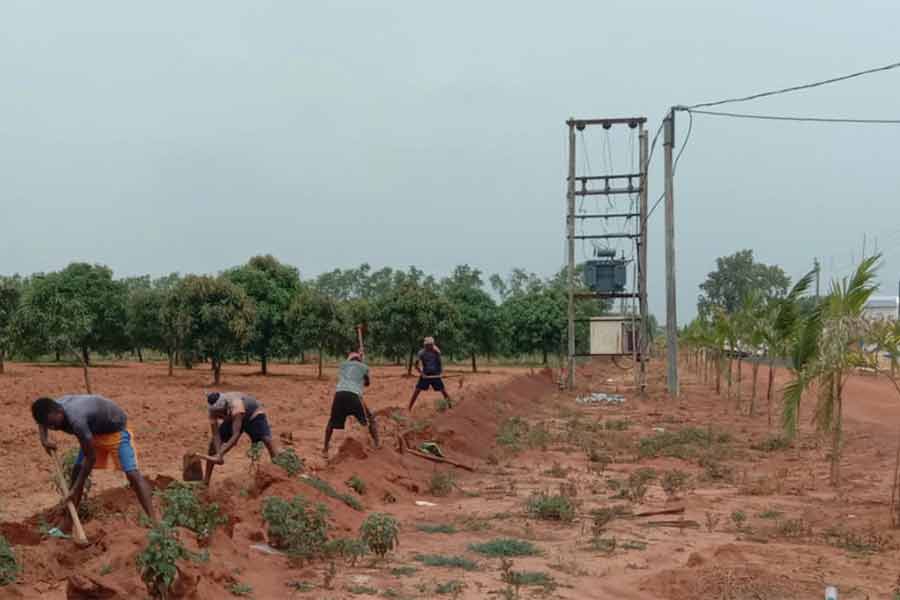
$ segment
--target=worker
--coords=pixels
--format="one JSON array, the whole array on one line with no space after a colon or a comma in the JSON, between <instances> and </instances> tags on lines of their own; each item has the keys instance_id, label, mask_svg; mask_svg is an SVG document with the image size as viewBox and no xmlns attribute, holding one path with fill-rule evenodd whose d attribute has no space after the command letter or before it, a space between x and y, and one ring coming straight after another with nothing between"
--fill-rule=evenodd
<instances>
[{"instance_id":1,"label":"worker","mask_svg":"<svg viewBox=\"0 0 900 600\"><path fill-rule=\"evenodd\" d=\"M363 388L370 385L369 367L364 363L361 352L351 352L339 368L339 372L329 420L326 426L322 456L327 459L331 440L334 429L343 430L348 416L354 416L360 424L367 427L375 448L380 448L380 443L375 418L365 405L363 398Z\"/></svg>"},{"instance_id":2,"label":"worker","mask_svg":"<svg viewBox=\"0 0 900 600\"><path fill-rule=\"evenodd\" d=\"M77 510L82 498L85 485L94 469L112 469L109 460L111 454L116 467L124 473L130 486L147 516L155 522L156 516L152 503L151 487L138 469L137 454L133 433L127 428L127 417L124 411L112 401L100 395L68 395L55 399L41 396L32 403L32 415L39 428L40 443L49 455L57 450L56 443L49 439L48 430L61 431L76 437L79 443L80 449L71 473L69 492L63 502L63 507L70 501ZM68 513L62 529L68 529L70 525Z\"/></svg>"},{"instance_id":3,"label":"worker","mask_svg":"<svg viewBox=\"0 0 900 600\"><path fill-rule=\"evenodd\" d=\"M422 350L418 351L414 367L420 375L408 407L410 413L420 393L432 389L441 393L448 404L448 407L452 408L452 401L445 388L442 377L443 373L442 368L441 352L432 336L424 337Z\"/></svg>"},{"instance_id":4,"label":"worker","mask_svg":"<svg viewBox=\"0 0 900 600\"><path fill-rule=\"evenodd\" d=\"M209 447L210 456L202 458L206 459L205 484L209 485L214 466L224 464L224 457L237 443L242 433L247 433L252 443L263 442L272 460L281 452L278 443L273 439L271 429L262 405L255 397L239 392L214 392L207 394L208 412L211 436Z\"/></svg>"}]
</instances>

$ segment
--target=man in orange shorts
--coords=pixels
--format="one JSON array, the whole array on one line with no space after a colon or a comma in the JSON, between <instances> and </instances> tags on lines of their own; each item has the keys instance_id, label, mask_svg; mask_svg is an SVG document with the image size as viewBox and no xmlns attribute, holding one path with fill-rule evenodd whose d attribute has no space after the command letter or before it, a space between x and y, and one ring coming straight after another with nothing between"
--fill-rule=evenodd
<instances>
[{"instance_id":1,"label":"man in orange shorts","mask_svg":"<svg viewBox=\"0 0 900 600\"><path fill-rule=\"evenodd\" d=\"M70 491L63 504L71 501L77 509L81 501L85 483L94 468L101 469L112 468L109 459L111 454L116 468L124 472L146 515L156 522L156 516L152 503L150 486L138 469L136 450L131 432L127 428L127 418L123 410L111 400L98 395L69 395L56 399L41 397L32 403L32 415L39 428L40 442L49 455L56 450L56 444L48 438L48 430L58 430L75 436L79 440L80 451L71 474Z\"/></svg>"}]
</instances>

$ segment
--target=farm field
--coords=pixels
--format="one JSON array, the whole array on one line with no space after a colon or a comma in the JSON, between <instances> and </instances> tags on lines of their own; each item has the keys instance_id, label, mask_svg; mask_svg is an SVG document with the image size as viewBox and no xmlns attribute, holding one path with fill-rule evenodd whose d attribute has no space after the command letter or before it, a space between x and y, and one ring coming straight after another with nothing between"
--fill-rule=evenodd
<instances>
[{"instance_id":1,"label":"farm field","mask_svg":"<svg viewBox=\"0 0 900 600\"><path fill-rule=\"evenodd\" d=\"M272 365L269 377L257 375L258 366L226 365L222 389L239 389L255 395L265 404L275 435L290 434L294 450L306 461L305 475L328 482L335 492L330 494L264 460L252 471L245 437L216 472L204 499L218 504L227 521L205 541L186 529L178 530L184 546L206 558L182 561L177 596L209 600L240 595L252 598L459 598L786 599L822 597L825 584L838 585L842 598L891 598L899 573L900 551L888 512L900 407L889 383L869 377L852 377L846 390L844 480L839 490L828 486L827 442L820 442L808 423L806 403L801 433L793 448L772 437L763 401L752 419L736 409L736 400L718 396L688 369L682 369L683 399L674 403L665 399L662 364L653 363L648 397L641 399L630 390L631 375L613 366L597 363L582 369L578 392L560 392L550 371L492 367L477 375L455 371L447 381L457 406L438 413L435 394L421 396L411 420L404 411L414 382L400 368L376 366L366 401L378 415L384 447L371 449L364 429L356 425L336 434L328 463L318 455L334 383L333 367L318 381L313 366ZM147 541L133 497L120 474L94 471L94 514L85 524L91 547L43 536L41 526L58 497L50 482L50 461L41 450L28 408L33 397L82 390L81 372L78 368L12 363L0 380L0 392L9 408L1 421L0 532L12 543L23 567L18 583L3 588L4 598L148 598L134 561ZM211 382L209 369L179 370L170 378L163 363L114 363L92 369L94 390L118 401L128 413L143 471L159 490L181 476L181 454L206 447L205 391ZM399 546L380 561L370 555L354 560L318 558L302 563L254 549L268 540L261 507L266 497L292 498L298 494L328 507L331 538L353 538L370 512L389 513L400 522ZM473 471L435 463L398 449L402 434L412 446L435 440L448 458L472 467ZM624 404L593 406L575 402L588 391L623 393ZM366 486L361 495L345 483L354 476Z\"/></svg>"}]
</instances>

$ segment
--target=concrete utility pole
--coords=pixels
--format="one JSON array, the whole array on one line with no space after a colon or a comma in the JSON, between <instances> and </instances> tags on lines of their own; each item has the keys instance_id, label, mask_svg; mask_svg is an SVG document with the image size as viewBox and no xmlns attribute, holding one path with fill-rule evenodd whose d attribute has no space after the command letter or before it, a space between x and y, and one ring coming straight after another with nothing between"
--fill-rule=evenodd
<instances>
[{"instance_id":1,"label":"concrete utility pole","mask_svg":"<svg viewBox=\"0 0 900 600\"><path fill-rule=\"evenodd\" d=\"M639 146L641 170L643 177L639 199L639 231L640 235L638 248L639 310L641 318L640 331L640 358L638 386L642 394L646 390L646 369L647 355L650 339L650 328L647 295L647 241L648 237L646 233L648 214L648 188L647 184L648 174L649 151L648 136L642 125L639 137Z\"/></svg>"},{"instance_id":2,"label":"concrete utility pole","mask_svg":"<svg viewBox=\"0 0 900 600\"><path fill-rule=\"evenodd\" d=\"M671 109L669 115L664 121L665 207L665 237L666 249L665 254L666 276L666 303L667 383L668 391L671 397L675 398L679 397L678 356L676 294L674 223L674 180L673 159L674 137L674 109Z\"/></svg>"},{"instance_id":3,"label":"concrete utility pole","mask_svg":"<svg viewBox=\"0 0 900 600\"><path fill-rule=\"evenodd\" d=\"M567 192L567 238L568 260L568 315L567 332L568 336L567 361L567 376L566 385L567 389L574 389L575 345L575 299L574 295L575 259L575 160L576 142L575 125L570 118L569 125L569 154Z\"/></svg>"},{"instance_id":4,"label":"concrete utility pole","mask_svg":"<svg viewBox=\"0 0 900 600\"><path fill-rule=\"evenodd\" d=\"M815 297L817 301L820 297L820 275L821 267L818 258L814 258L815 282Z\"/></svg>"}]
</instances>

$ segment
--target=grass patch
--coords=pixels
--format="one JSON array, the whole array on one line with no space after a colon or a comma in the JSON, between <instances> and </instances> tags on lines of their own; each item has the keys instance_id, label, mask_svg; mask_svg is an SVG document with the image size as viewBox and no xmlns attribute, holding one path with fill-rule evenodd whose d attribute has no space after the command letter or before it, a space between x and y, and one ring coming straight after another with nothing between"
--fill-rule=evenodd
<instances>
[{"instance_id":1,"label":"grass patch","mask_svg":"<svg viewBox=\"0 0 900 600\"><path fill-rule=\"evenodd\" d=\"M414 556L414 560L430 567L457 568L469 571L474 571L477 567L477 563L462 556L451 556L427 554L418 554Z\"/></svg>"},{"instance_id":2,"label":"grass patch","mask_svg":"<svg viewBox=\"0 0 900 600\"><path fill-rule=\"evenodd\" d=\"M565 522L570 522L574 520L575 516L575 507L571 499L567 496L558 494L553 495L545 493L539 493L531 496L528 500L526 505L526 509L529 515L535 518L546 520Z\"/></svg>"},{"instance_id":3,"label":"grass patch","mask_svg":"<svg viewBox=\"0 0 900 600\"><path fill-rule=\"evenodd\" d=\"M332 487L330 483L317 477L311 476L300 477L300 481L304 482L316 489L327 496L341 501L357 511L362 511L363 507L359 500L354 495L340 493Z\"/></svg>"},{"instance_id":4,"label":"grass patch","mask_svg":"<svg viewBox=\"0 0 900 600\"><path fill-rule=\"evenodd\" d=\"M660 482L663 489L669 499L675 499L687 488L690 478L688 474L683 471L675 469L663 472Z\"/></svg>"},{"instance_id":5,"label":"grass patch","mask_svg":"<svg viewBox=\"0 0 900 600\"><path fill-rule=\"evenodd\" d=\"M641 468L631 473L627 481L626 493L628 498L635 503L641 503L645 497L650 482L656 480L657 474L654 469L646 468Z\"/></svg>"},{"instance_id":6,"label":"grass patch","mask_svg":"<svg viewBox=\"0 0 900 600\"><path fill-rule=\"evenodd\" d=\"M550 590L556 587L556 582L550 575L544 572L534 571L517 571L510 569L503 573L503 582L514 588L532 586L542 587L546 590Z\"/></svg>"},{"instance_id":7,"label":"grass patch","mask_svg":"<svg viewBox=\"0 0 900 600\"><path fill-rule=\"evenodd\" d=\"M624 431L628 429L631 424L629 420L625 419L612 419L604 422L604 428L608 431Z\"/></svg>"},{"instance_id":8,"label":"grass patch","mask_svg":"<svg viewBox=\"0 0 900 600\"><path fill-rule=\"evenodd\" d=\"M377 589L362 585L354 585L346 588L351 594L358 595L366 594L369 595L375 595L379 592Z\"/></svg>"},{"instance_id":9,"label":"grass patch","mask_svg":"<svg viewBox=\"0 0 900 600\"><path fill-rule=\"evenodd\" d=\"M790 447L791 442L787 437L780 435L771 435L764 440L756 444L751 445L751 448L755 450L767 452L772 452L786 449Z\"/></svg>"},{"instance_id":10,"label":"grass patch","mask_svg":"<svg viewBox=\"0 0 900 600\"><path fill-rule=\"evenodd\" d=\"M533 544L527 541L510 538L497 538L488 542L477 544L470 544L469 549L474 552L491 557L508 557L531 556L537 555L541 552Z\"/></svg>"},{"instance_id":11,"label":"grass patch","mask_svg":"<svg viewBox=\"0 0 900 600\"><path fill-rule=\"evenodd\" d=\"M451 524L430 524L424 523L416 526L417 530L425 533L434 534L438 533L447 534L453 534L458 532L455 526Z\"/></svg>"},{"instance_id":12,"label":"grass patch","mask_svg":"<svg viewBox=\"0 0 900 600\"><path fill-rule=\"evenodd\" d=\"M309 592L315 589L316 585L312 583L304 581L294 581L286 583L286 585L293 590L300 593L304 593Z\"/></svg>"},{"instance_id":13,"label":"grass patch","mask_svg":"<svg viewBox=\"0 0 900 600\"><path fill-rule=\"evenodd\" d=\"M783 513L777 510L772 509L769 509L759 512L757 516L762 519L779 519L782 517Z\"/></svg>"},{"instance_id":14,"label":"grass patch","mask_svg":"<svg viewBox=\"0 0 900 600\"><path fill-rule=\"evenodd\" d=\"M890 548L891 544L891 539L875 530L860 532L832 528L825 532L826 541L833 546L844 550L851 554L858 555L868 555L881 552Z\"/></svg>"},{"instance_id":15,"label":"grass patch","mask_svg":"<svg viewBox=\"0 0 900 600\"><path fill-rule=\"evenodd\" d=\"M448 471L442 472L434 472L432 475L429 486L429 493L438 497L446 497L451 493L455 485L455 479L454 474Z\"/></svg>"},{"instance_id":16,"label":"grass patch","mask_svg":"<svg viewBox=\"0 0 900 600\"><path fill-rule=\"evenodd\" d=\"M417 573L420 570L416 567L408 565L398 567L391 569L391 574L396 577L409 577Z\"/></svg>"},{"instance_id":17,"label":"grass patch","mask_svg":"<svg viewBox=\"0 0 900 600\"><path fill-rule=\"evenodd\" d=\"M664 431L639 439L638 455L643 458L664 457L670 457L691 460L698 459L707 450L716 446L724 446L730 442L730 436L725 433L717 433L710 429L705 429L694 427L690 427L677 431Z\"/></svg>"},{"instance_id":18,"label":"grass patch","mask_svg":"<svg viewBox=\"0 0 900 600\"><path fill-rule=\"evenodd\" d=\"M21 570L21 567L17 560L12 547L4 537L0 535L0 586L4 586L15 582Z\"/></svg>"},{"instance_id":19,"label":"grass patch","mask_svg":"<svg viewBox=\"0 0 900 600\"><path fill-rule=\"evenodd\" d=\"M559 478L566 478L568 474L568 469L562 467L558 462L554 462L553 466L549 469L543 472L543 474L548 477Z\"/></svg>"},{"instance_id":20,"label":"grass patch","mask_svg":"<svg viewBox=\"0 0 900 600\"><path fill-rule=\"evenodd\" d=\"M455 596L461 594L465 587L464 583L458 580L451 580L444 583L438 584L435 589L435 593L441 595L453 595Z\"/></svg>"},{"instance_id":21,"label":"grass patch","mask_svg":"<svg viewBox=\"0 0 900 600\"><path fill-rule=\"evenodd\" d=\"M292 448L286 448L273 458L272 462L286 471L289 476L293 476L301 472L305 468L304 461L295 452Z\"/></svg>"},{"instance_id":22,"label":"grass patch","mask_svg":"<svg viewBox=\"0 0 900 600\"><path fill-rule=\"evenodd\" d=\"M229 587L229 591L233 596L240 597L246 597L252 595L253 589L250 585L241 583L234 583Z\"/></svg>"},{"instance_id":23,"label":"grass patch","mask_svg":"<svg viewBox=\"0 0 900 600\"><path fill-rule=\"evenodd\" d=\"M616 505L611 507L605 507L591 510L592 522L592 532L595 536L599 536L605 529L608 524L618 518L631 514L631 510L622 505Z\"/></svg>"},{"instance_id":24,"label":"grass patch","mask_svg":"<svg viewBox=\"0 0 900 600\"><path fill-rule=\"evenodd\" d=\"M366 491L367 487L364 481L357 475L352 475L346 482L347 485L359 495L364 495Z\"/></svg>"}]
</instances>

